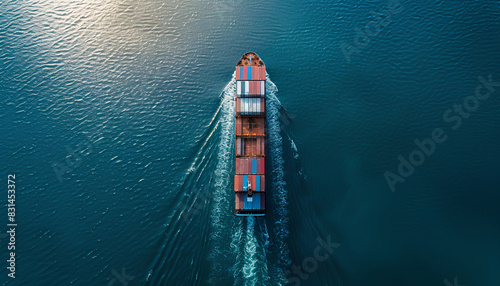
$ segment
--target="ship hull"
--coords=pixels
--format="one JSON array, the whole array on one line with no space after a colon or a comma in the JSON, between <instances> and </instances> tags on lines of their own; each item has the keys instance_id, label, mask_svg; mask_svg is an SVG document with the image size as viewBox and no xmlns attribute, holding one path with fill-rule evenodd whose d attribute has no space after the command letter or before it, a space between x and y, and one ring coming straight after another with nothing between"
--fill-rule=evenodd
<instances>
[{"instance_id":1,"label":"ship hull","mask_svg":"<svg viewBox=\"0 0 500 286\"><path fill-rule=\"evenodd\" d=\"M235 165L234 186L235 204L234 213L238 216L264 216L266 211L265 169L266 163L266 143L267 139L266 126L266 72L264 64L257 54L251 52L243 55L236 67L236 110L235 115L236 119L235 130Z\"/></svg>"}]
</instances>

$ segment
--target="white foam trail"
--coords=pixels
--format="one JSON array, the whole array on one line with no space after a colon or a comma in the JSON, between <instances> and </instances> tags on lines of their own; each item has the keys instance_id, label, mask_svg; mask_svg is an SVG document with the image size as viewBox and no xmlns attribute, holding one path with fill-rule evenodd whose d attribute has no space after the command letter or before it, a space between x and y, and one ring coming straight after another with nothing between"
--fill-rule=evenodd
<instances>
[{"instance_id":1,"label":"white foam trail","mask_svg":"<svg viewBox=\"0 0 500 286\"><path fill-rule=\"evenodd\" d=\"M195 157L196 158L192 163L189 169L188 168L188 172L192 173L195 169L195 166L201 156L201 152L204 150L206 145L210 140L215 131L218 127L220 123L221 122L217 122L217 123L205 140L202 145L197 154ZM228 100L224 99L221 103L213 117L210 122L207 126L210 126L214 121L223 107L225 102ZM227 85L223 92L229 87Z\"/></svg>"},{"instance_id":2,"label":"white foam trail","mask_svg":"<svg viewBox=\"0 0 500 286\"><path fill-rule=\"evenodd\" d=\"M228 246L222 245L226 239L227 224L230 223L231 213L231 192L232 188L229 186L230 178L232 171L231 164L234 159L232 156L232 148L234 139L235 105L234 101L236 90L235 72L232 79L226 86L221 94L222 102L220 110L221 114L219 121L217 125L220 129L219 151L217 157L217 164L214 171L214 186L212 189L211 198L212 202L210 215L211 219L211 259L213 263L213 267L210 280L211 284L216 284L227 269L224 264L225 252Z\"/></svg>"},{"instance_id":3,"label":"white foam trail","mask_svg":"<svg viewBox=\"0 0 500 286\"><path fill-rule=\"evenodd\" d=\"M244 260L245 262L242 271L246 286L252 286L256 285L257 281L256 271L257 257L257 252L256 254L257 246L257 242L254 231L254 217L248 217L248 220L246 232L246 240L244 253Z\"/></svg>"},{"instance_id":4,"label":"white foam trail","mask_svg":"<svg viewBox=\"0 0 500 286\"><path fill-rule=\"evenodd\" d=\"M278 89L268 77L266 81L267 103L268 139L269 137L268 148L271 161L271 170L273 175L272 188L273 196L275 199L275 209L278 217L274 231L276 232L278 238L276 242L279 253L278 264L279 268L284 269L290 265L291 261L289 257L289 249L287 244L287 240L289 235L288 224L289 220L288 215L288 193L286 189L286 182L284 178L283 139L281 135L281 131L279 119L279 112L281 104L277 96ZM283 273L275 273L274 281L281 284L283 280Z\"/></svg>"},{"instance_id":5,"label":"white foam trail","mask_svg":"<svg viewBox=\"0 0 500 286\"><path fill-rule=\"evenodd\" d=\"M241 262L245 260L242 257L242 252L240 251L242 242L244 243L243 232L244 234L243 224L243 220L239 220L236 226L234 227L232 237L231 245L231 249L234 255L235 259L235 263L233 269L234 285L243 285L243 280L238 276L241 272Z\"/></svg>"},{"instance_id":6,"label":"white foam trail","mask_svg":"<svg viewBox=\"0 0 500 286\"><path fill-rule=\"evenodd\" d=\"M235 159L232 156L232 146L234 139L235 109L235 104L234 100L236 91L236 87L235 72L231 81L226 86L222 95L223 99L222 109L221 110L222 114L220 123L221 129L218 158L217 165L215 171L215 181L213 193L212 224L213 227L221 227L221 208L225 209L222 211L229 211L225 208L226 204L223 200L227 200L228 196L227 191L229 187L230 177L232 174L231 162Z\"/></svg>"}]
</instances>

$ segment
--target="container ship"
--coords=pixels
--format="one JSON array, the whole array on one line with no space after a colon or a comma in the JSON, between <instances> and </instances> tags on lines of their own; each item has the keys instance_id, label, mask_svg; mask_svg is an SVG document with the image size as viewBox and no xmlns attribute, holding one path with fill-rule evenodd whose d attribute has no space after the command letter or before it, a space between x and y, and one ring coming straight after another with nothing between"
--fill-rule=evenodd
<instances>
[{"instance_id":1,"label":"container ship","mask_svg":"<svg viewBox=\"0 0 500 286\"><path fill-rule=\"evenodd\" d=\"M238 216L264 216L266 200L265 185L266 130L266 87L265 83L266 77L266 72L264 64L257 54L250 52L242 56L236 67L236 111L235 115L236 119L235 128L235 173L234 180L235 208L234 213Z\"/></svg>"}]
</instances>

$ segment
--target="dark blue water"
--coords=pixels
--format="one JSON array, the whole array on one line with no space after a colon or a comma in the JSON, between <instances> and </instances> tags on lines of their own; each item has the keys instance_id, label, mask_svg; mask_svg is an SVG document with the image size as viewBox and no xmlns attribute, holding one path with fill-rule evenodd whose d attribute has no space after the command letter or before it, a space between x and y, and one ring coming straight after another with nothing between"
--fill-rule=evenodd
<instances>
[{"instance_id":1,"label":"dark blue water","mask_svg":"<svg viewBox=\"0 0 500 286\"><path fill-rule=\"evenodd\" d=\"M0 1L0 167L4 191L0 211L4 222L1 228L7 230L7 174L16 174L16 279L7 276L8 236L0 235L1 284L5 285L286 285L346 285L500 285L500 112L500 7L497 1L285 1L55 1ZM247 50L257 52L268 68L268 150L266 188L269 192L267 217L253 219L233 217L232 193L234 106L234 65ZM415 140L427 142L427 155L416 145Z\"/></svg>"}]
</instances>

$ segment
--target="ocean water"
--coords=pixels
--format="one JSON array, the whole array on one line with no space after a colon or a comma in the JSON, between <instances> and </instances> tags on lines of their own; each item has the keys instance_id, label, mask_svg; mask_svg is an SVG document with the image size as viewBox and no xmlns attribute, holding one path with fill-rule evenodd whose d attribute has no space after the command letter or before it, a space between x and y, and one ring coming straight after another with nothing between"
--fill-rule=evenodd
<instances>
[{"instance_id":1,"label":"ocean water","mask_svg":"<svg viewBox=\"0 0 500 286\"><path fill-rule=\"evenodd\" d=\"M103 1L34 0L0 2L0 165L4 192L0 212L4 219L0 241L1 285L377 285L500 285L500 91L500 6L498 1L156 1L109 0ZM263 218L235 218L232 193L235 64L246 51L256 51L267 66L268 153L267 164L268 215ZM7 193L7 174L16 175L16 279L8 278ZM414 140L424 143L422 152Z\"/></svg>"}]
</instances>

